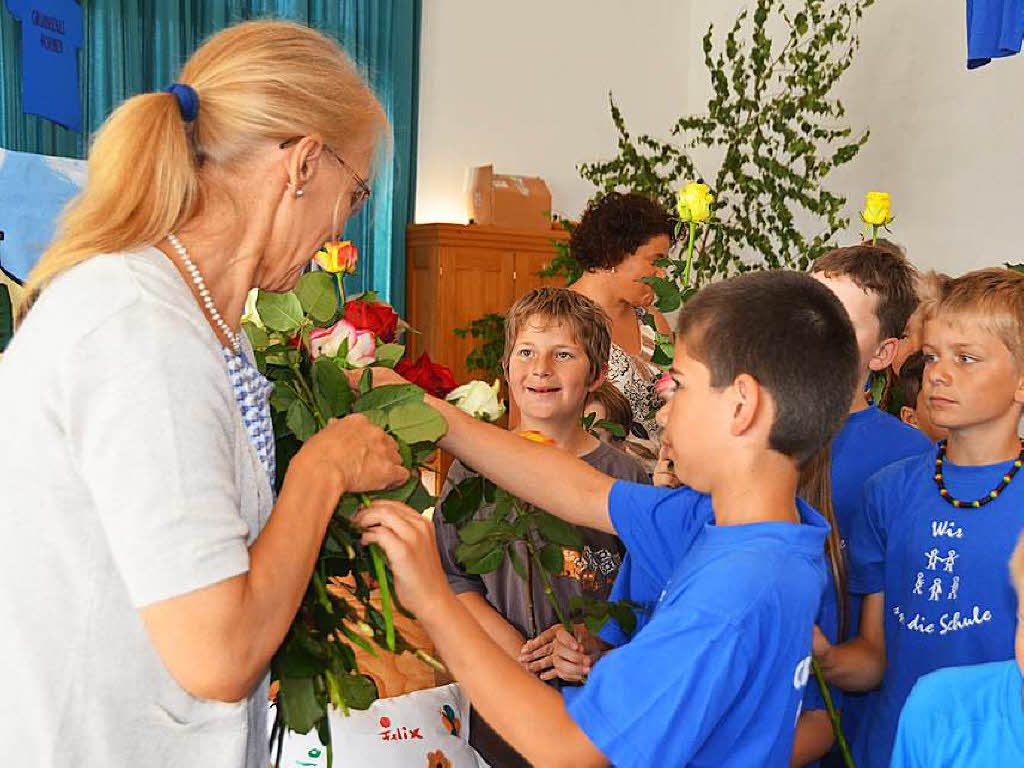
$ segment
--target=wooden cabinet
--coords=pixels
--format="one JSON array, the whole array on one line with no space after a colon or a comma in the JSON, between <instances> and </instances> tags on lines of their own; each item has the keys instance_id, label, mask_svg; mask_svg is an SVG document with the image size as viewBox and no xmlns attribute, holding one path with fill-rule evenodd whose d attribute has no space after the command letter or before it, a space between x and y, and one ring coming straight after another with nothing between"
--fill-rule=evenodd
<instances>
[{"instance_id":1,"label":"wooden cabinet","mask_svg":"<svg viewBox=\"0 0 1024 768\"><path fill-rule=\"evenodd\" d=\"M467 354L477 343L473 338L457 338L454 331L489 313L503 313L526 292L542 285L563 285L561 278L543 279L535 275L556 256L555 242L568 240L568 233L561 229L537 232L451 224L420 224L407 228L407 320L418 332L405 335L410 358L414 360L425 350L433 361L449 366L460 384L480 377L480 373L468 370L465 362ZM432 493L438 494L452 458L442 452L436 472L424 479Z\"/></svg>"},{"instance_id":2,"label":"wooden cabinet","mask_svg":"<svg viewBox=\"0 0 1024 768\"><path fill-rule=\"evenodd\" d=\"M504 313L513 302L533 288L546 284L561 285L561 279L541 279L535 274L556 255L555 242L567 240L568 234L561 229L537 232L451 224L410 225L407 231L407 321L420 333L407 335L411 358L415 359L425 350L434 361L450 366L459 384L480 376L466 368L465 358L475 344L472 338L460 339L454 335L455 330L488 313Z\"/></svg>"}]
</instances>

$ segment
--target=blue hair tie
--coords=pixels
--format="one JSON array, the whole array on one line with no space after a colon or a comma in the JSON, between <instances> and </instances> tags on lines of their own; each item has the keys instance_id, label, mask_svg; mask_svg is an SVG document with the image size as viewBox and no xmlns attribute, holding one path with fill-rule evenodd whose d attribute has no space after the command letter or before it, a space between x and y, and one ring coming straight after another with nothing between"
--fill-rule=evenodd
<instances>
[{"instance_id":1,"label":"blue hair tie","mask_svg":"<svg viewBox=\"0 0 1024 768\"><path fill-rule=\"evenodd\" d=\"M173 94L177 98L182 118L186 123L194 121L197 118L199 110L199 97L195 90L187 84L176 83L168 87L165 92Z\"/></svg>"}]
</instances>

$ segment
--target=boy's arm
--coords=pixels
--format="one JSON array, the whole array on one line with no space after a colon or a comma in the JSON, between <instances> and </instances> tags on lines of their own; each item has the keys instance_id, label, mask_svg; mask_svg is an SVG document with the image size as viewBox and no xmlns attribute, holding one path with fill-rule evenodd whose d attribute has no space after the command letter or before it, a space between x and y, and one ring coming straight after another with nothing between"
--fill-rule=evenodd
<instances>
[{"instance_id":1,"label":"boy's arm","mask_svg":"<svg viewBox=\"0 0 1024 768\"><path fill-rule=\"evenodd\" d=\"M448 432L439 445L513 495L573 524L615 534L608 511L608 494L615 481L567 452L521 438L510 432L473 418L451 404L427 394L424 401L439 412L448 422ZM374 385L408 383L392 370L374 367Z\"/></svg>"},{"instance_id":2,"label":"boy's arm","mask_svg":"<svg viewBox=\"0 0 1024 768\"><path fill-rule=\"evenodd\" d=\"M882 682L886 668L884 613L885 600L883 591L865 596L862 603L859 633L853 640L833 646L815 626L814 655L827 682L847 691L860 692L873 690Z\"/></svg>"},{"instance_id":3,"label":"boy's arm","mask_svg":"<svg viewBox=\"0 0 1024 768\"><path fill-rule=\"evenodd\" d=\"M490 638L495 643L513 659L518 659L520 651L525 640L516 628L491 606L485 597L475 592L467 592L457 595L459 601L476 621Z\"/></svg>"},{"instance_id":4,"label":"boy's arm","mask_svg":"<svg viewBox=\"0 0 1024 768\"><path fill-rule=\"evenodd\" d=\"M530 762L541 768L597 768L608 765L608 761L570 717L558 692L532 676L495 644L451 590L440 565L432 523L404 505L394 502L377 502L352 518L364 529L363 542L379 544L387 556L394 574L397 594L404 605L413 611L431 638L447 666L482 716L504 739Z\"/></svg>"},{"instance_id":5,"label":"boy's arm","mask_svg":"<svg viewBox=\"0 0 1024 768\"><path fill-rule=\"evenodd\" d=\"M822 758L832 746L835 740L833 729L826 710L817 709L802 712L798 720L795 732L793 748L790 763L791 768L801 768ZM807 684L814 685L816 681L812 680Z\"/></svg>"}]
</instances>

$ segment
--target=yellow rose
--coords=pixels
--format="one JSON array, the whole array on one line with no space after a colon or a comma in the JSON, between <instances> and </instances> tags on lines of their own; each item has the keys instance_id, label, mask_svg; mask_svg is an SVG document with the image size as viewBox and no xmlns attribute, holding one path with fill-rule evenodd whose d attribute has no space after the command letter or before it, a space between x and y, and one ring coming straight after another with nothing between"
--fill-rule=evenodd
<instances>
[{"instance_id":1,"label":"yellow rose","mask_svg":"<svg viewBox=\"0 0 1024 768\"><path fill-rule=\"evenodd\" d=\"M705 223L709 220L711 212L711 205L714 197L709 193L707 185L700 183L689 183L677 193L677 211L681 222Z\"/></svg>"},{"instance_id":2,"label":"yellow rose","mask_svg":"<svg viewBox=\"0 0 1024 768\"><path fill-rule=\"evenodd\" d=\"M889 193L881 192L868 192L866 195L865 206L861 215L864 222L875 227L880 227L888 224L893 220L890 197Z\"/></svg>"},{"instance_id":3,"label":"yellow rose","mask_svg":"<svg viewBox=\"0 0 1024 768\"><path fill-rule=\"evenodd\" d=\"M518 436L522 437L528 440L547 445L556 445L555 441L537 430L527 430L518 433Z\"/></svg>"},{"instance_id":4,"label":"yellow rose","mask_svg":"<svg viewBox=\"0 0 1024 768\"><path fill-rule=\"evenodd\" d=\"M329 241L324 243L323 249L317 252L314 257L318 264L326 271L332 273L354 273L358 262L358 253L356 248L351 242L347 241Z\"/></svg>"}]
</instances>

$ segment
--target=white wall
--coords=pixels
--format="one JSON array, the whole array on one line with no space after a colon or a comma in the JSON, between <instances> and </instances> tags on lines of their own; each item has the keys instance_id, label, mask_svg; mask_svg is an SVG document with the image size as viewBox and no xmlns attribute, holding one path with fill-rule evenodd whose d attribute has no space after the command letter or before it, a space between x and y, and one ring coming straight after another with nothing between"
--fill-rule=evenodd
<instances>
[{"instance_id":1,"label":"white wall","mask_svg":"<svg viewBox=\"0 0 1024 768\"><path fill-rule=\"evenodd\" d=\"M613 89L632 129L663 135L683 110L700 110L707 99L707 82L699 42L710 20L721 31L745 3L738 0L642 0L579 0L500 2L496 0L424 0L422 39L417 221L464 221L464 168L493 161L497 171L541 175L549 182L556 212L577 215L593 189L576 174L577 163L615 154L614 131L607 113L607 90ZM862 51L839 88L852 126L871 128L871 139L855 161L837 173L830 183L849 197L850 242L859 236L857 213L865 190L891 191L896 210L893 236L919 265L958 273L974 267L1024 259L1020 210L1024 204L1024 132L1021 121L1024 92L1024 56L998 60L977 71L965 70L964 4L958 1L902 0L876 3L862 23Z\"/></svg>"},{"instance_id":2,"label":"white wall","mask_svg":"<svg viewBox=\"0 0 1024 768\"><path fill-rule=\"evenodd\" d=\"M635 128L657 133L677 117L684 101L689 57L677 51L688 32L689 3L671 0L424 0L422 16L416 222L465 221L464 173L468 167L493 163L496 172L542 176L550 186L555 213L578 215L594 189L575 172L579 163L614 155L615 132L609 115L607 94L611 89Z\"/></svg>"}]
</instances>

